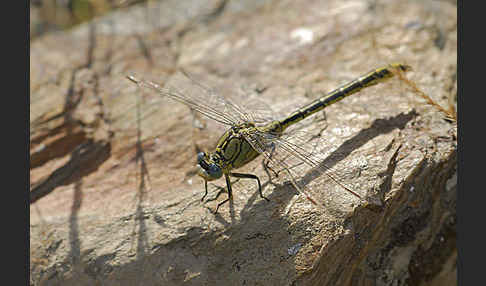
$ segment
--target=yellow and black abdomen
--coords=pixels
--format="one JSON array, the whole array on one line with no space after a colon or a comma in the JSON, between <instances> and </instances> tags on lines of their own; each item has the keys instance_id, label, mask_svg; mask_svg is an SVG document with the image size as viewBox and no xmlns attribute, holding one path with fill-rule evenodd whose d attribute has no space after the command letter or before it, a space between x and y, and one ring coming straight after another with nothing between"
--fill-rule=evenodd
<instances>
[{"instance_id":1,"label":"yellow and black abdomen","mask_svg":"<svg viewBox=\"0 0 486 286\"><path fill-rule=\"evenodd\" d=\"M392 69L395 69L401 71L408 71L412 67L402 64L395 63L385 67L374 70L363 76L358 78L347 84L340 87L320 98L301 108L284 119L280 121L281 126L284 130L291 125L294 124L332 104L348 96L360 91L362 89L379 83L395 75Z\"/></svg>"}]
</instances>

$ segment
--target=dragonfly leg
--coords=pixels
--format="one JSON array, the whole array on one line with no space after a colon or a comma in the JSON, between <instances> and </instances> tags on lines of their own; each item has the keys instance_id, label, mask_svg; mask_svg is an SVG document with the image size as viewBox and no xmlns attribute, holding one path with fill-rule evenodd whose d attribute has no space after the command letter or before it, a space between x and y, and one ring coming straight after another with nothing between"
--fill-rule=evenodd
<instances>
[{"instance_id":1,"label":"dragonfly leg","mask_svg":"<svg viewBox=\"0 0 486 286\"><path fill-rule=\"evenodd\" d=\"M222 193L225 192L225 188L218 186L214 186L219 190L218 192L214 198L210 198L205 202L209 202L212 201L217 200Z\"/></svg>"},{"instance_id":2,"label":"dragonfly leg","mask_svg":"<svg viewBox=\"0 0 486 286\"><path fill-rule=\"evenodd\" d=\"M269 165L273 156L275 149L275 145L276 144L272 143L272 149L271 147L270 157L269 159L265 159L262 161L263 165L263 167L269 177L270 181L271 179L271 178L268 172L268 170L272 171L274 173L275 177L278 177L278 173L274 170Z\"/></svg>"},{"instance_id":3,"label":"dragonfly leg","mask_svg":"<svg viewBox=\"0 0 486 286\"><path fill-rule=\"evenodd\" d=\"M205 193L201 199L201 203L202 202L208 193L207 182L207 180L205 180Z\"/></svg>"},{"instance_id":4,"label":"dragonfly leg","mask_svg":"<svg viewBox=\"0 0 486 286\"><path fill-rule=\"evenodd\" d=\"M278 177L278 172L277 172L270 167L269 165L270 161L269 160L265 160L263 161L264 163L263 165L264 169L272 171L274 173L275 177Z\"/></svg>"},{"instance_id":5,"label":"dragonfly leg","mask_svg":"<svg viewBox=\"0 0 486 286\"><path fill-rule=\"evenodd\" d=\"M259 178L255 175L251 174L233 173L230 173L230 177L231 176L239 178L248 178L257 180L258 185L258 189L260 197L268 201L269 201L269 199L263 196L262 192L261 185Z\"/></svg>"},{"instance_id":6,"label":"dragonfly leg","mask_svg":"<svg viewBox=\"0 0 486 286\"><path fill-rule=\"evenodd\" d=\"M227 202L231 199L232 199L232 189L230 179L228 175L226 174L225 173L225 178L227 186L228 193L228 197L227 199L223 201L218 204L216 209L214 213L216 214L218 211L219 207Z\"/></svg>"}]
</instances>

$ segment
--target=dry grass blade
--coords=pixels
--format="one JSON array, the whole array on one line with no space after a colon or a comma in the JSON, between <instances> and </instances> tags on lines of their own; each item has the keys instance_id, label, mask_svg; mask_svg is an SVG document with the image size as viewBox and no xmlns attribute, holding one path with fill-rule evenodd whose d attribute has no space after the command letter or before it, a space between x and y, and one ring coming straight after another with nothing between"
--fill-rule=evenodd
<instances>
[{"instance_id":1,"label":"dry grass blade","mask_svg":"<svg viewBox=\"0 0 486 286\"><path fill-rule=\"evenodd\" d=\"M457 120L457 115L455 109L452 104L451 102L449 105L449 110L444 109L444 108L427 95L421 90L419 89L415 83L407 78L404 74L404 73L394 69L393 72L405 83L411 88L413 92L425 100L427 104L434 106L436 108L444 114L449 119L454 122L458 121Z\"/></svg>"}]
</instances>

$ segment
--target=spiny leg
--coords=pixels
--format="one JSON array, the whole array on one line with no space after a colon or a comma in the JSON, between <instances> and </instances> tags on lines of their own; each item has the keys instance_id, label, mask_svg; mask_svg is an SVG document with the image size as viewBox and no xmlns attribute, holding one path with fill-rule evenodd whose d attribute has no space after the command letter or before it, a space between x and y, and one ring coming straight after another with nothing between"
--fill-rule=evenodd
<instances>
[{"instance_id":1,"label":"spiny leg","mask_svg":"<svg viewBox=\"0 0 486 286\"><path fill-rule=\"evenodd\" d=\"M207 201L206 199L206 202L210 202L218 199L221 194L225 192L226 189L224 187L216 186L215 186L218 190L218 192L215 197L211 198L210 197Z\"/></svg>"},{"instance_id":2,"label":"spiny leg","mask_svg":"<svg viewBox=\"0 0 486 286\"><path fill-rule=\"evenodd\" d=\"M251 174L233 173L230 173L229 175L234 177L241 178L248 178L257 180L258 185L258 189L260 197L268 201L269 201L269 199L263 196L262 192L261 185L259 178L255 175Z\"/></svg>"},{"instance_id":3,"label":"spiny leg","mask_svg":"<svg viewBox=\"0 0 486 286\"><path fill-rule=\"evenodd\" d=\"M218 204L216 209L214 213L216 214L217 213L220 206L227 202L231 199L232 199L232 189L230 179L228 175L224 173L227 186L228 193L228 197L227 199L223 201Z\"/></svg>"},{"instance_id":4,"label":"spiny leg","mask_svg":"<svg viewBox=\"0 0 486 286\"><path fill-rule=\"evenodd\" d=\"M262 162L263 167L269 178L271 184L272 183L273 185L271 178L271 177L268 171L269 170L273 172L276 178L278 178L280 172L284 171L281 169L277 171L276 171L269 165L272 159L275 149L275 145L276 144L272 143L272 149L270 153L269 159L264 159ZM301 162L297 164L290 167L288 168L291 169L292 169L302 164L304 164L304 162Z\"/></svg>"},{"instance_id":5,"label":"spiny leg","mask_svg":"<svg viewBox=\"0 0 486 286\"><path fill-rule=\"evenodd\" d=\"M205 201L208 202L214 201L218 199L220 195L226 191L226 188L215 185L214 187L218 189L218 192L215 197L209 199ZM206 180L205 189L206 189L205 194L202 198L201 200L202 202L208 193L207 188L207 182Z\"/></svg>"},{"instance_id":6,"label":"spiny leg","mask_svg":"<svg viewBox=\"0 0 486 286\"><path fill-rule=\"evenodd\" d=\"M275 149L275 145L276 144L272 143L272 146L270 154L270 158L268 159L264 159L262 162L263 167L269 178L271 184L271 177L268 171L269 170L273 172L276 178L277 176L278 178L278 173L269 166L271 165L269 165L273 156Z\"/></svg>"},{"instance_id":7,"label":"spiny leg","mask_svg":"<svg viewBox=\"0 0 486 286\"><path fill-rule=\"evenodd\" d=\"M217 186L217 187L219 190L218 194L213 198L212 199L208 199L207 202L216 200L224 190L224 188ZM203 202L205 197L207 196L208 192L208 184L206 180L205 181L205 193L201 199L201 202Z\"/></svg>"}]
</instances>

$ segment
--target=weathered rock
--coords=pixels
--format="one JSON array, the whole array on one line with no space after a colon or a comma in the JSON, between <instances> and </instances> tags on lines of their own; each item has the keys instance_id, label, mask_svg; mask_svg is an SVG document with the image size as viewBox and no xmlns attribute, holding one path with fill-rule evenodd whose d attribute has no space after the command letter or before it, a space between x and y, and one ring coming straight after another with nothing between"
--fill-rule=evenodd
<instances>
[{"instance_id":1,"label":"weathered rock","mask_svg":"<svg viewBox=\"0 0 486 286\"><path fill-rule=\"evenodd\" d=\"M322 133L323 138L335 147L339 159L332 163L335 168L354 177L351 182L372 201L381 195L384 199L383 207L374 209L345 192L320 193L325 176L307 177L309 189L326 203L326 211L316 208L286 184L265 184L264 192L271 202L260 199L254 183L242 180L234 185L234 202L221 208L215 216L205 206L214 208L218 202L200 203L204 190L203 180L194 175L195 155L198 148L210 149L222 132L211 123L202 131L195 130L189 108L168 100L146 107L139 127L135 105L138 95L151 96L124 78L128 74L135 73L160 83L178 69L183 68L210 82L236 87L249 86L258 91L259 99L284 114L362 74L390 62L405 62L415 69L406 76L444 107L456 88L457 7L448 2L430 2L388 1L370 6L367 2L319 1L173 1L146 4L118 11L69 31L42 36L31 43L31 157L30 274L33 285L452 285L456 285L456 154L455 125L445 120L443 115L420 98L398 79L366 89L326 109L326 128ZM268 179L259 159L243 169L259 176L265 183ZM306 128L317 135L324 128L322 120L306 119ZM211 187L211 197L218 191ZM223 180L214 183L225 186Z\"/></svg>"}]
</instances>

